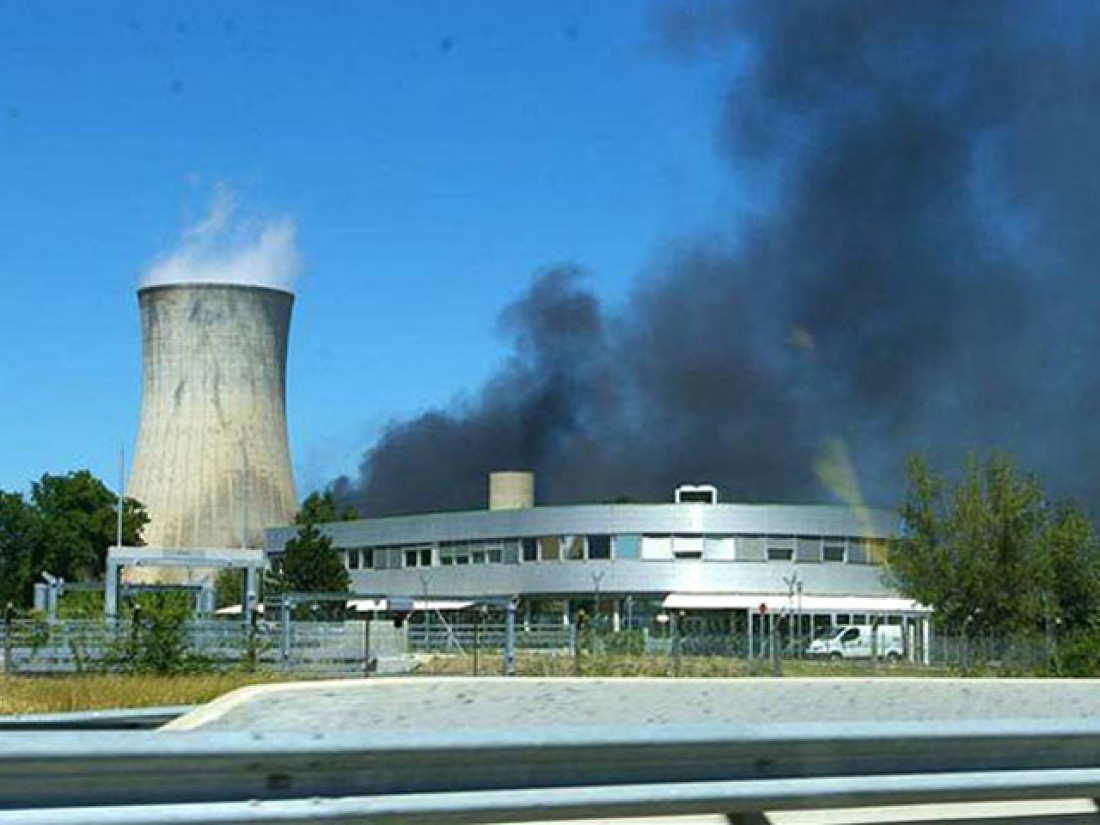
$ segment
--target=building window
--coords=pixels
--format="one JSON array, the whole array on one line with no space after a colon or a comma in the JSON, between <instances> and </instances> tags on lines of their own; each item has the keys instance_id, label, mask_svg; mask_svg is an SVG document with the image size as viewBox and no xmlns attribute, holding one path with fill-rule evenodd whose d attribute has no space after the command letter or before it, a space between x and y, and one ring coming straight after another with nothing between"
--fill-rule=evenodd
<instances>
[{"instance_id":1,"label":"building window","mask_svg":"<svg viewBox=\"0 0 1100 825\"><path fill-rule=\"evenodd\" d=\"M642 558L648 560L670 560L673 558L672 549L672 537L668 535L645 535L642 539L641 554Z\"/></svg>"},{"instance_id":2,"label":"building window","mask_svg":"<svg viewBox=\"0 0 1100 825\"><path fill-rule=\"evenodd\" d=\"M418 566L418 553L415 549L411 549L404 552L405 567L414 567Z\"/></svg>"},{"instance_id":3,"label":"building window","mask_svg":"<svg viewBox=\"0 0 1100 825\"><path fill-rule=\"evenodd\" d=\"M847 562L854 564L864 564L868 563L868 558L867 545L863 540L850 538L848 542L848 553Z\"/></svg>"},{"instance_id":4,"label":"building window","mask_svg":"<svg viewBox=\"0 0 1100 825\"><path fill-rule=\"evenodd\" d=\"M747 536L736 537L736 545L735 558L740 561L765 561L767 557L763 538L759 536Z\"/></svg>"},{"instance_id":5,"label":"building window","mask_svg":"<svg viewBox=\"0 0 1100 825\"><path fill-rule=\"evenodd\" d=\"M814 537L797 537L795 547L795 559L801 563L814 563L823 561L822 542L820 538Z\"/></svg>"},{"instance_id":6,"label":"building window","mask_svg":"<svg viewBox=\"0 0 1100 825\"><path fill-rule=\"evenodd\" d=\"M570 560L582 560L585 558L584 547L584 536L577 535L563 537L563 558Z\"/></svg>"},{"instance_id":7,"label":"building window","mask_svg":"<svg viewBox=\"0 0 1100 825\"><path fill-rule=\"evenodd\" d=\"M556 561L560 559L561 555L561 538L556 536L551 536L538 539L539 545L541 561Z\"/></svg>"},{"instance_id":8,"label":"building window","mask_svg":"<svg viewBox=\"0 0 1100 825\"><path fill-rule=\"evenodd\" d=\"M673 539L673 554L676 559L702 559L703 555L704 541L703 536L675 536Z\"/></svg>"},{"instance_id":9,"label":"building window","mask_svg":"<svg viewBox=\"0 0 1100 825\"><path fill-rule=\"evenodd\" d=\"M428 567L432 565L432 547L422 547L420 550L420 566Z\"/></svg>"},{"instance_id":10,"label":"building window","mask_svg":"<svg viewBox=\"0 0 1100 825\"><path fill-rule=\"evenodd\" d=\"M774 545L767 545L767 561L791 561L793 558L793 548L790 546Z\"/></svg>"},{"instance_id":11,"label":"building window","mask_svg":"<svg viewBox=\"0 0 1100 825\"><path fill-rule=\"evenodd\" d=\"M522 560L525 562L534 562L538 561L538 544L535 538L524 538L522 541Z\"/></svg>"},{"instance_id":12,"label":"building window","mask_svg":"<svg viewBox=\"0 0 1100 825\"><path fill-rule=\"evenodd\" d=\"M616 535L615 542L615 557L618 559L638 559L641 553L641 536L634 534Z\"/></svg>"},{"instance_id":13,"label":"building window","mask_svg":"<svg viewBox=\"0 0 1100 825\"><path fill-rule=\"evenodd\" d=\"M889 546L887 541L879 539L872 539L868 541L868 563L876 565L882 565L886 563L887 559Z\"/></svg>"},{"instance_id":14,"label":"building window","mask_svg":"<svg viewBox=\"0 0 1100 825\"><path fill-rule=\"evenodd\" d=\"M609 535L590 535L586 537L587 542L588 558L592 560L607 560L611 559L611 540Z\"/></svg>"},{"instance_id":15,"label":"building window","mask_svg":"<svg viewBox=\"0 0 1100 825\"><path fill-rule=\"evenodd\" d=\"M497 541L488 543L474 542L451 542L439 544L439 564L443 566L475 564L480 565L490 563L502 563L504 554L504 542ZM431 547L423 548L426 553L424 557L431 561Z\"/></svg>"},{"instance_id":16,"label":"building window","mask_svg":"<svg viewBox=\"0 0 1100 825\"><path fill-rule=\"evenodd\" d=\"M722 561L732 561L735 557L735 541L733 537L729 536L706 536L704 542L704 551L703 556L705 560Z\"/></svg>"},{"instance_id":17,"label":"building window","mask_svg":"<svg viewBox=\"0 0 1100 825\"><path fill-rule=\"evenodd\" d=\"M360 561L361 555L359 549L349 549L347 553L348 569L354 570L360 568Z\"/></svg>"},{"instance_id":18,"label":"building window","mask_svg":"<svg viewBox=\"0 0 1100 825\"><path fill-rule=\"evenodd\" d=\"M441 544L439 552L441 565L466 565L470 563L470 547L467 543L457 542Z\"/></svg>"},{"instance_id":19,"label":"building window","mask_svg":"<svg viewBox=\"0 0 1100 825\"><path fill-rule=\"evenodd\" d=\"M372 549L362 549L360 552L362 569L370 569L374 567L374 553Z\"/></svg>"},{"instance_id":20,"label":"building window","mask_svg":"<svg viewBox=\"0 0 1100 825\"><path fill-rule=\"evenodd\" d=\"M846 554L845 545L843 539L831 538L825 538L823 548L823 562L844 563Z\"/></svg>"}]
</instances>

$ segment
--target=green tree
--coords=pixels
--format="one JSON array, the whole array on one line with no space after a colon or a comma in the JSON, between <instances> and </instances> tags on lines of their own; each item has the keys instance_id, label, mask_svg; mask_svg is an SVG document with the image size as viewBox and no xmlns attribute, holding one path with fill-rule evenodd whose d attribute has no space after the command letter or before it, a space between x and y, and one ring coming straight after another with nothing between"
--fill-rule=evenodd
<instances>
[{"instance_id":1,"label":"green tree","mask_svg":"<svg viewBox=\"0 0 1100 825\"><path fill-rule=\"evenodd\" d=\"M32 549L34 545L35 521L32 509L21 494L0 491L0 609L10 602L17 605L25 604L28 600L32 584Z\"/></svg>"},{"instance_id":2,"label":"green tree","mask_svg":"<svg viewBox=\"0 0 1100 825\"><path fill-rule=\"evenodd\" d=\"M901 509L905 530L889 551L887 576L903 593L935 609L939 625L947 632L1031 633L1048 630L1053 621L1064 631L1090 627L1100 606L1100 552L1091 523L1078 507L1068 503L1050 505L1036 476L1019 473L1009 456L996 452L984 462L970 456L961 480L953 485L933 471L923 456L912 457L908 463L908 491Z\"/></svg>"},{"instance_id":3,"label":"green tree","mask_svg":"<svg viewBox=\"0 0 1100 825\"><path fill-rule=\"evenodd\" d=\"M265 584L265 591L268 596L278 596L284 593L347 593L350 589L350 576L338 552L334 549L331 538L323 534L315 524L309 523L300 526L296 536L287 542L283 553L273 559ZM299 616L310 615L327 618L340 618L346 610L343 603L319 604L313 612L298 610Z\"/></svg>"},{"instance_id":4,"label":"green tree","mask_svg":"<svg viewBox=\"0 0 1100 825\"><path fill-rule=\"evenodd\" d=\"M117 515L117 495L86 469L62 475L44 475L32 485L30 501L36 523L31 575L36 576L44 570L70 581L88 581L102 578L108 548L116 543ZM127 497L124 501L123 543L132 547L143 544L142 532L149 519L144 506Z\"/></svg>"},{"instance_id":5,"label":"green tree","mask_svg":"<svg viewBox=\"0 0 1100 825\"><path fill-rule=\"evenodd\" d=\"M355 520L358 516L354 507L350 505L341 507L336 501L331 491L319 492L315 491L305 498L295 520L296 524L317 524L341 521Z\"/></svg>"}]
</instances>

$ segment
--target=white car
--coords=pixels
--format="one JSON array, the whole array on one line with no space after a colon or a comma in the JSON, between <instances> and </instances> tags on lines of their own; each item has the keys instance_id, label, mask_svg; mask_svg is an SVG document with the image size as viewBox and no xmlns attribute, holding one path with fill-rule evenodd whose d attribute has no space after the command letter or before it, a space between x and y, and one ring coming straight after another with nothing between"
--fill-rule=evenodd
<instances>
[{"instance_id":1,"label":"white car","mask_svg":"<svg viewBox=\"0 0 1100 825\"><path fill-rule=\"evenodd\" d=\"M813 641L807 649L807 654L812 657L827 658L836 660L870 658L872 654L890 661L899 661L905 654L902 628L897 625L879 625L876 629L869 625L848 625L836 629L831 635ZM872 645L872 632L877 634Z\"/></svg>"}]
</instances>

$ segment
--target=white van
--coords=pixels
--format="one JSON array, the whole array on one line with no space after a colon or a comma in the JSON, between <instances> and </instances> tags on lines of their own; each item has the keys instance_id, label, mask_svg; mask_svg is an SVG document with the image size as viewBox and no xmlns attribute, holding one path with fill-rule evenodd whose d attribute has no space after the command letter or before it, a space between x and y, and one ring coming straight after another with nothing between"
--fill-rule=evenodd
<instances>
[{"instance_id":1,"label":"white van","mask_svg":"<svg viewBox=\"0 0 1100 825\"><path fill-rule=\"evenodd\" d=\"M904 657L904 643L901 626L895 625L878 625L874 645L872 645L872 635L873 629L871 625L847 625L836 629L827 636L813 641L807 649L807 654L812 657L836 659L850 659L869 658L874 654L889 661L898 661Z\"/></svg>"}]
</instances>

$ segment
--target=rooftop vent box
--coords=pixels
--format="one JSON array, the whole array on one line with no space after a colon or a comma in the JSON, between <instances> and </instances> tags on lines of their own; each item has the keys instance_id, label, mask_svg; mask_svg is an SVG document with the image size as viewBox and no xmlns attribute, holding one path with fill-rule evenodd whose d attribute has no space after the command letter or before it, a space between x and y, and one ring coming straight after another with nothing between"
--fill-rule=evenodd
<instances>
[{"instance_id":1,"label":"rooftop vent box","mask_svg":"<svg viewBox=\"0 0 1100 825\"><path fill-rule=\"evenodd\" d=\"M675 490L674 499L677 504L695 503L704 504L718 504L718 489L712 485L679 485Z\"/></svg>"}]
</instances>

